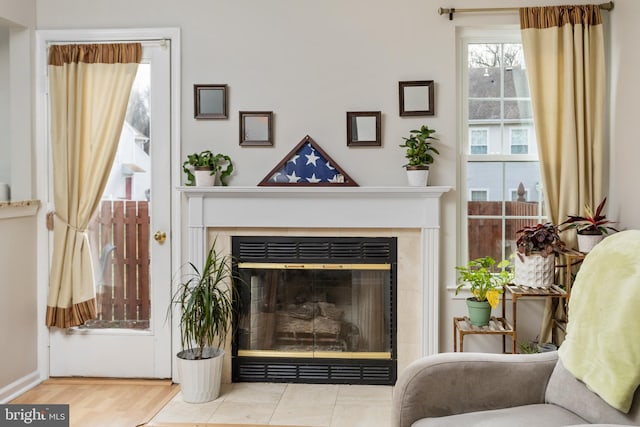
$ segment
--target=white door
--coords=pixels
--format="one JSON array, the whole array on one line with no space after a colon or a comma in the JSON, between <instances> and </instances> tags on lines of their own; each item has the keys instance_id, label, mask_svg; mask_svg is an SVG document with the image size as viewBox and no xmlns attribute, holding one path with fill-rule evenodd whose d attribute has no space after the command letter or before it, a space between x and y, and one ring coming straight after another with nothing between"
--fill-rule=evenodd
<instances>
[{"instance_id":1,"label":"white door","mask_svg":"<svg viewBox=\"0 0 640 427\"><path fill-rule=\"evenodd\" d=\"M170 242L171 186L169 169L171 148L171 58L169 41L143 41L143 56L134 85L117 155L97 217L89 231L89 236L94 258L99 319L88 322L83 326L64 330L52 328L50 332L50 376L63 376L171 378L171 322L166 318L171 292L171 246Z\"/></svg>"}]
</instances>

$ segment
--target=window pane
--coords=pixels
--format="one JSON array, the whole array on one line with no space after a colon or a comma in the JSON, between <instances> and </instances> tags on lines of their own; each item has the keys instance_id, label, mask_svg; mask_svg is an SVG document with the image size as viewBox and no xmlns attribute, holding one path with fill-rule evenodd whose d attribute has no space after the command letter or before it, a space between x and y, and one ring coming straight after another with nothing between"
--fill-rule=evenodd
<instances>
[{"instance_id":1,"label":"window pane","mask_svg":"<svg viewBox=\"0 0 640 427\"><path fill-rule=\"evenodd\" d=\"M467 165L467 196L468 257L472 259L489 255L498 260L509 256L514 250L516 233L523 225L542 222L542 190L538 161L514 161L512 155L524 155L533 156L537 154L532 110L526 70L521 43L476 43L468 45L468 137L468 150L471 155L488 153L494 156L490 162L483 161L481 156L470 156Z\"/></svg>"},{"instance_id":2,"label":"window pane","mask_svg":"<svg viewBox=\"0 0 640 427\"><path fill-rule=\"evenodd\" d=\"M469 44L469 97L486 98L495 98L500 97L501 75L500 64L501 44Z\"/></svg>"},{"instance_id":3,"label":"window pane","mask_svg":"<svg viewBox=\"0 0 640 427\"><path fill-rule=\"evenodd\" d=\"M504 118L509 120L518 119L532 119L533 115L530 100L520 100L516 101L504 101Z\"/></svg>"},{"instance_id":4,"label":"window pane","mask_svg":"<svg viewBox=\"0 0 640 427\"><path fill-rule=\"evenodd\" d=\"M496 120L501 118L501 108L500 101L473 100L469 100L469 120L487 120L489 119Z\"/></svg>"},{"instance_id":5,"label":"window pane","mask_svg":"<svg viewBox=\"0 0 640 427\"><path fill-rule=\"evenodd\" d=\"M528 194L527 200L531 202L539 202L542 198L541 190L542 192L539 162L535 161L529 162L505 162L505 179L507 188L517 188L522 184L523 188Z\"/></svg>"},{"instance_id":6,"label":"window pane","mask_svg":"<svg viewBox=\"0 0 640 427\"><path fill-rule=\"evenodd\" d=\"M504 62L505 66L504 73L504 95L506 98L519 97L530 97L526 69L524 65L524 57L521 44L503 44L503 50Z\"/></svg>"}]
</instances>

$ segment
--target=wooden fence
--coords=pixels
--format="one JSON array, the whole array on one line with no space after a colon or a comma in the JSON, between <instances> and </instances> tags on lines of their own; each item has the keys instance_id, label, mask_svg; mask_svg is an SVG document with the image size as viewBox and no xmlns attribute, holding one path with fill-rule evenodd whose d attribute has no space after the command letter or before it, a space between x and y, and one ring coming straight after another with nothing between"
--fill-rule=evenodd
<instances>
[{"instance_id":1,"label":"wooden fence","mask_svg":"<svg viewBox=\"0 0 640 427\"><path fill-rule=\"evenodd\" d=\"M498 260L502 259L502 237L503 229L502 218L468 218L468 241L474 243L469 245L469 260L489 255ZM540 220L530 218L538 216L538 202L505 202L505 217L530 217L528 218L515 218L506 220L504 226L505 240L506 245L505 254L507 258L515 249L515 242L517 238L517 231L527 225L536 225ZM502 201L483 201L481 202L468 202L468 216L502 216Z\"/></svg>"},{"instance_id":2,"label":"wooden fence","mask_svg":"<svg viewBox=\"0 0 640 427\"><path fill-rule=\"evenodd\" d=\"M150 223L148 201L103 201L95 218L89 229L89 235L96 261L94 265L95 269L97 300L99 318L97 324L110 327L116 326L137 327L136 323L141 322L143 327L148 324L150 313L149 273L150 269L149 247L150 237L149 233Z\"/></svg>"}]
</instances>

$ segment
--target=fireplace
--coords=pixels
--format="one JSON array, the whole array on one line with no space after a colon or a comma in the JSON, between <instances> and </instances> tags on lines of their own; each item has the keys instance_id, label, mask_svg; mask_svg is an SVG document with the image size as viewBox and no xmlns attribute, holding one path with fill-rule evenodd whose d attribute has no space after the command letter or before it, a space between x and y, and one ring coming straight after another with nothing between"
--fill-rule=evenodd
<instances>
[{"instance_id":1,"label":"fireplace","mask_svg":"<svg viewBox=\"0 0 640 427\"><path fill-rule=\"evenodd\" d=\"M420 357L438 352L439 280L440 199L451 187L310 187L306 186L268 187L179 187L180 191L188 205L185 221L187 228L185 260L201 266L211 242L216 241L224 252L231 254L233 236L377 237L394 238L397 244L397 275L392 273L398 310L394 313L395 337L391 343L391 359L397 360L397 371L401 372L408 364ZM233 349L229 341L223 366L223 382L232 382ZM176 338L173 345L177 349L180 344ZM308 371L314 369L312 364L307 364ZM174 375L174 381L179 382L179 376ZM283 363L282 358L273 361ZM243 335L242 340L250 339Z\"/></svg>"},{"instance_id":2,"label":"fireplace","mask_svg":"<svg viewBox=\"0 0 640 427\"><path fill-rule=\"evenodd\" d=\"M397 370L396 351L396 311L397 243L395 238L347 237L237 236L231 238L235 272L240 276L238 314L234 320L236 335L233 348L232 381L375 384L394 384Z\"/></svg>"}]
</instances>

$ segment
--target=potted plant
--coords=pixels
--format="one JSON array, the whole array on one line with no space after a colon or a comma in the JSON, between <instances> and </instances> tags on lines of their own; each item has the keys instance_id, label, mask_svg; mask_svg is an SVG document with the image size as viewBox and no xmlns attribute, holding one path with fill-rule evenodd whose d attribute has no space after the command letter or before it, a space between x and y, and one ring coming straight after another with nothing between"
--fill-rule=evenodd
<instances>
[{"instance_id":1,"label":"potted plant","mask_svg":"<svg viewBox=\"0 0 640 427\"><path fill-rule=\"evenodd\" d=\"M431 135L437 131L424 125L418 130L411 130L408 138L403 137L405 142L399 146L407 149L405 156L409 161L404 166L407 172L408 181L410 186L426 186L428 181L429 167L434 161L434 154L439 154L439 152L432 144L433 141L438 139Z\"/></svg>"},{"instance_id":2,"label":"potted plant","mask_svg":"<svg viewBox=\"0 0 640 427\"><path fill-rule=\"evenodd\" d=\"M199 269L192 263L187 264L188 271L183 274L170 303L179 309L179 317L181 344L182 349L177 355L177 363L183 400L190 403L199 403L213 400L219 395L224 351L220 346L225 343L234 311L233 301L236 293L233 282L237 280L232 271L229 255L222 255L215 250L215 241L205 258L203 269Z\"/></svg>"},{"instance_id":3,"label":"potted plant","mask_svg":"<svg viewBox=\"0 0 640 427\"><path fill-rule=\"evenodd\" d=\"M509 271L510 263L507 259L498 263L490 256L469 261L467 265L455 267L458 272L456 296L462 288L468 288L473 296L467 299L467 304L470 321L472 325L479 326L483 326L488 325L491 313L491 309L496 307L499 302L500 295L503 291L503 287L511 280L513 274Z\"/></svg>"},{"instance_id":4,"label":"potted plant","mask_svg":"<svg viewBox=\"0 0 640 427\"><path fill-rule=\"evenodd\" d=\"M531 226L526 226L516 232L519 236L516 242L517 248L517 256L515 260L515 276L514 281L516 284L534 287L550 287L554 282L555 255L566 246L559 236L559 230L557 225L550 223L543 223Z\"/></svg>"},{"instance_id":5,"label":"potted plant","mask_svg":"<svg viewBox=\"0 0 640 427\"><path fill-rule=\"evenodd\" d=\"M220 173L219 177L221 185L226 186L226 178L230 176L233 171L233 165L229 156L222 154L213 154L209 149L198 153L189 154L183 165L183 170L187 176L186 186L190 186L194 185L199 186L214 186L216 174Z\"/></svg>"},{"instance_id":6,"label":"potted plant","mask_svg":"<svg viewBox=\"0 0 640 427\"><path fill-rule=\"evenodd\" d=\"M590 206L585 206L585 216L568 215L567 219L559 226L565 226L561 231L574 228L577 233L578 250L586 254L611 231L619 231L610 225L615 222L609 221L603 213L604 206L607 200L606 196L597 207L595 213Z\"/></svg>"}]
</instances>

